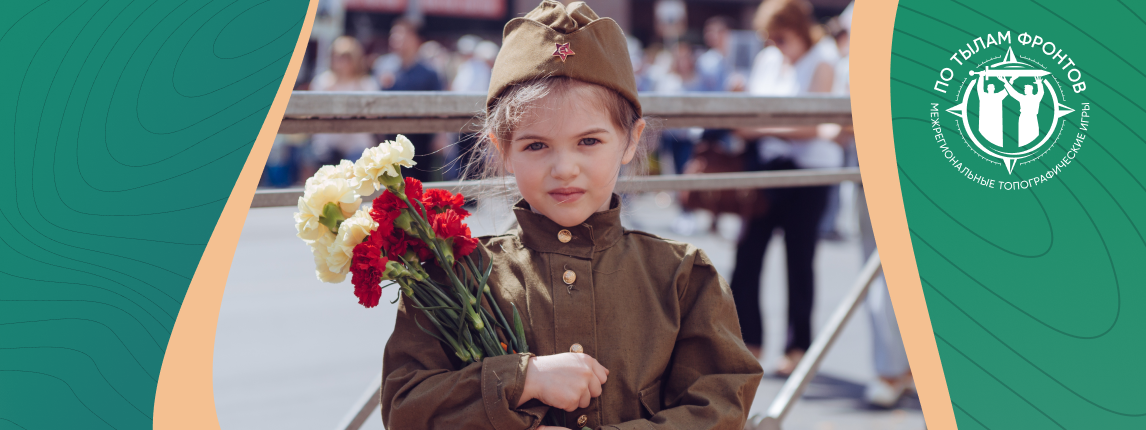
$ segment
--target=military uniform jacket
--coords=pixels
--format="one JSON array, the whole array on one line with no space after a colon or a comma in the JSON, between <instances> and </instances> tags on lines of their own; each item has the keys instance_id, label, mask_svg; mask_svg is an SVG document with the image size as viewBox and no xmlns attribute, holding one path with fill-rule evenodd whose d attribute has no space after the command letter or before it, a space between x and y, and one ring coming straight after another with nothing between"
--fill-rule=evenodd
<instances>
[{"instance_id":1,"label":"military uniform jacket","mask_svg":"<svg viewBox=\"0 0 1146 430\"><path fill-rule=\"evenodd\" d=\"M595 213L580 225L566 228L531 210L523 200L513 208L520 227L505 235L482 237L480 251L492 259L491 291L506 313L514 302L522 314L529 350L538 356L567 352L576 344L611 371L601 395L586 408L564 413L569 427L603 429L742 429L763 371L743 343L731 291L704 253L694 246L621 227L619 198L614 194L610 210ZM395 330L385 347L381 404L383 421L387 429L533 429L550 408L535 399L515 408L523 390L529 354L489 357L463 367L452 351L419 329L414 318L427 328L426 316L403 304L399 309Z\"/></svg>"}]
</instances>

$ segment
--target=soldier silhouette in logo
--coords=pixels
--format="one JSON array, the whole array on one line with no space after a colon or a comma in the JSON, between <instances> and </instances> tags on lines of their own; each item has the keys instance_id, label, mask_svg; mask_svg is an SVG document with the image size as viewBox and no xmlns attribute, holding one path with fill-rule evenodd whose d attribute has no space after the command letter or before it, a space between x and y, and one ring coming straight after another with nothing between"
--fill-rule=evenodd
<instances>
[{"instance_id":1,"label":"soldier silhouette in logo","mask_svg":"<svg viewBox=\"0 0 1146 430\"><path fill-rule=\"evenodd\" d=\"M996 93L994 84L986 84L986 78L985 74L980 74L977 87L979 99L979 132L990 142L998 146L1003 146L1003 116L1002 111L1003 101L1007 96L1006 90L1000 90Z\"/></svg>"},{"instance_id":2,"label":"soldier silhouette in logo","mask_svg":"<svg viewBox=\"0 0 1146 430\"><path fill-rule=\"evenodd\" d=\"M1020 111L1018 136L1019 146L1024 146L1038 138L1040 133L1038 121L1038 114L1042 97L1044 93L1042 89L1042 77L1035 77L1035 81L1036 85L1024 85L1024 94L1018 93L1010 83L1004 80L1004 84L1006 91L1020 103Z\"/></svg>"}]
</instances>

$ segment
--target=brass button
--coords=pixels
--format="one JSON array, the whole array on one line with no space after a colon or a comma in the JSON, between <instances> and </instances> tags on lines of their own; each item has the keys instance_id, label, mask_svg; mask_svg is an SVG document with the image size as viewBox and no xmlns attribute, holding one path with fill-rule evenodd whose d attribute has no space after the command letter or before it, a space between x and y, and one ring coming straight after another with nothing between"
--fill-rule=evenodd
<instances>
[{"instance_id":1,"label":"brass button","mask_svg":"<svg viewBox=\"0 0 1146 430\"><path fill-rule=\"evenodd\" d=\"M577 425L579 426L583 426L587 423L588 417L585 415L581 415L577 420Z\"/></svg>"},{"instance_id":2,"label":"brass button","mask_svg":"<svg viewBox=\"0 0 1146 430\"><path fill-rule=\"evenodd\" d=\"M583 353L584 351L583 346L578 343L573 343L570 348L570 352L577 353Z\"/></svg>"},{"instance_id":3,"label":"brass button","mask_svg":"<svg viewBox=\"0 0 1146 430\"><path fill-rule=\"evenodd\" d=\"M565 283L571 285L574 283L576 279L576 275L574 271L570 270L566 270L563 275L562 278Z\"/></svg>"},{"instance_id":4,"label":"brass button","mask_svg":"<svg viewBox=\"0 0 1146 430\"><path fill-rule=\"evenodd\" d=\"M563 243L567 243L572 239L572 235L570 231L566 229L563 229L558 232L558 240Z\"/></svg>"}]
</instances>

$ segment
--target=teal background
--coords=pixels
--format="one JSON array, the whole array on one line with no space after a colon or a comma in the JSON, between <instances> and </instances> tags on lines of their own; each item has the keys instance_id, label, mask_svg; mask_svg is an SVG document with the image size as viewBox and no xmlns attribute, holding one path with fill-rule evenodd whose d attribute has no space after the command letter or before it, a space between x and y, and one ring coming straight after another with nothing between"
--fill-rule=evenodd
<instances>
[{"instance_id":1,"label":"teal background","mask_svg":"<svg viewBox=\"0 0 1146 430\"><path fill-rule=\"evenodd\" d=\"M1141 126L1146 123L1146 56L1141 55L1141 36L1146 35L1146 3L1116 1L905 1L900 1L896 17L891 58L891 98L897 164L912 243L956 418L960 429L1146 429L1146 258L1146 163L1146 143ZM955 103L953 90L944 95L932 89L942 67L952 67L956 75L949 88L957 90L967 70L948 58L975 38L1010 30L1015 53L1020 55L1017 36L1025 32L1049 40L1077 63L1088 89L1076 95L1048 55L1031 53L1062 80L1067 105L1080 111L1082 102L1092 103L1089 131L1077 158L1050 181L1026 190L1004 191L979 186L956 171L937 148L928 117L931 103L938 103L947 143L973 172L991 178L1008 178L1004 167L981 160L966 147L955 125L959 118L944 111ZM1014 180L1031 178L1053 167L1075 141L1080 113L1067 114L1062 138L1042 159L1016 167ZM1006 42L971 57L974 64L1007 52Z\"/></svg>"},{"instance_id":2,"label":"teal background","mask_svg":"<svg viewBox=\"0 0 1146 430\"><path fill-rule=\"evenodd\" d=\"M169 336L196 267L281 83L304 22L309 1L223 1L56 0L4 2L0 15L0 402L0 429L150 429L157 381Z\"/></svg>"}]
</instances>

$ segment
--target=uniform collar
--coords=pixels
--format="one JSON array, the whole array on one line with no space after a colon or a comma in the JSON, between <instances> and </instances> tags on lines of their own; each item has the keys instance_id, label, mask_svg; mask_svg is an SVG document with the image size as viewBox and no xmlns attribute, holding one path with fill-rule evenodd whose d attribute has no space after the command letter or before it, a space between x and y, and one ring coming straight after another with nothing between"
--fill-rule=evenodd
<instances>
[{"instance_id":1,"label":"uniform collar","mask_svg":"<svg viewBox=\"0 0 1146 430\"><path fill-rule=\"evenodd\" d=\"M609 210L594 213L581 224L570 227L563 227L542 214L534 212L523 198L514 205L514 213L519 223L520 235L525 246L536 251L557 253L584 258L592 258L593 251L607 248L616 243L623 233L620 217L621 200L615 192L611 198ZM571 234L568 242L561 242L561 230L566 230Z\"/></svg>"}]
</instances>

